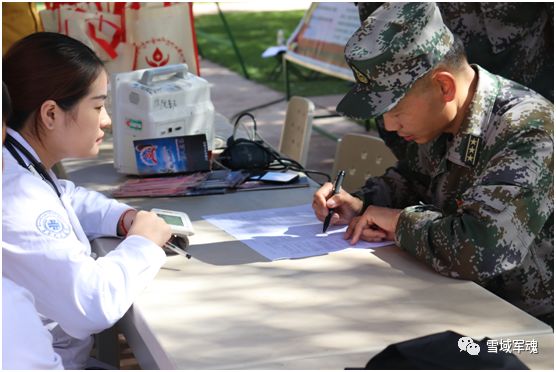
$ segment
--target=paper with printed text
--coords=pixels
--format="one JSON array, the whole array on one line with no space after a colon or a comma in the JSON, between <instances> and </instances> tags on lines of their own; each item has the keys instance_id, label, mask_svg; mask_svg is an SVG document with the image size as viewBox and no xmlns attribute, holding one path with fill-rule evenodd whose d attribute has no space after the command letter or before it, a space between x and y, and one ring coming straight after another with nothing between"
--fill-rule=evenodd
<instances>
[{"instance_id":1,"label":"paper with printed text","mask_svg":"<svg viewBox=\"0 0 556 372\"><path fill-rule=\"evenodd\" d=\"M380 247L395 244L390 241L374 243L361 241L354 245L342 237L348 226L330 226L326 233L322 233L323 223L316 218L310 204L300 206L240 212L203 216L204 219L231 235L270 260L316 256L351 248L366 249Z\"/></svg>"}]
</instances>

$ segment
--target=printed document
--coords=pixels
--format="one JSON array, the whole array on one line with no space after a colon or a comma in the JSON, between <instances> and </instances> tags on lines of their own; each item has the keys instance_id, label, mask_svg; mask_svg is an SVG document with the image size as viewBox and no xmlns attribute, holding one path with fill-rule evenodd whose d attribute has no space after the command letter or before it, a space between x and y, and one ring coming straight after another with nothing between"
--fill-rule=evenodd
<instances>
[{"instance_id":1,"label":"printed document","mask_svg":"<svg viewBox=\"0 0 556 372\"><path fill-rule=\"evenodd\" d=\"M348 240L342 239L347 226L330 226L326 233L322 233L323 223L316 218L310 204L300 206L241 212L204 216L204 219L231 235L270 260L307 257L325 254L350 248L369 249L394 244L390 241L374 243L360 241L352 246Z\"/></svg>"}]
</instances>

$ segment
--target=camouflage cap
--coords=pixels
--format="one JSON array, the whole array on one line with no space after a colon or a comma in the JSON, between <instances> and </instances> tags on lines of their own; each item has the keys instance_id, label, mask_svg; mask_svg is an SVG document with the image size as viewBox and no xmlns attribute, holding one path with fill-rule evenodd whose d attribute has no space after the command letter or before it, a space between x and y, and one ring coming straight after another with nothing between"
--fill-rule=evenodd
<instances>
[{"instance_id":1,"label":"camouflage cap","mask_svg":"<svg viewBox=\"0 0 556 372\"><path fill-rule=\"evenodd\" d=\"M446 55L453 43L453 35L444 24L439 10L434 3L384 3L369 16L347 42L344 53L346 60L356 79L356 85L342 100L337 107L338 113L352 117L365 119L382 115L395 106L417 80L428 72Z\"/></svg>"}]
</instances>

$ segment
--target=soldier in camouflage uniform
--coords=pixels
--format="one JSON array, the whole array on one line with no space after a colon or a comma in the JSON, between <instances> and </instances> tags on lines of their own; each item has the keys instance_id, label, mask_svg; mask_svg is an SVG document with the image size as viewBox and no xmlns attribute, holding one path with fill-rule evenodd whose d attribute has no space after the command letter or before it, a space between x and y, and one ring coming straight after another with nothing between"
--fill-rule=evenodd
<instances>
[{"instance_id":1,"label":"soldier in camouflage uniform","mask_svg":"<svg viewBox=\"0 0 556 372\"><path fill-rule=\"evenodd\" d=\"M554 54L553 43L554 21L554 6L553 2L545 3L517 2L513 3L503 2L437 2L444 22L454 35L458 36L463 42L469 62L478 64L491 72L522 84L533 89L552 102L554 97ZM369 2L359 2L357 5L360 18L362 22L375 10L379 7L381 3Z\"/></svg>"},{"instance_id":2,"label":"soldier in camouflage uniform","mask_svg":"<svg viewBox=\"0 0 556 372\"><path fill-rule=\"evenodd\" d=\"M463 41L469 63L477 64L491 72L522 84L531 88L553 102L554 94L554 54L553 43L554 21L554 3L529 3L450 2L437 2L445 24L451 31ZM404 157L407 145L401 138L385 130L382 116L376 119L378 133L399 160ZM382 4L374 2L358 2L357 6L361 23Z\"/></svg>"},{"instance_id":3,"label":"soldier in camouflage uniform","mask_svg":"<svg viewBox=\"0 0 556 372\"><path fill-rule=\"evenodd\" d=\"M335 209L331 223L350 223L345 237L354 243L360 239L371 241L392 239L402 248L443 275L473 281L549 324L553 325L553 273L554 269L553 226L553 104L540 95L519 84L488 72L479 66L467 64L462 46L442 22L438 8L432 3L390 3L382 6L355 32L346 45L345 56L358 82L337 107L338 112L352 117L365 118L383 115L386 130L394 131L408 143L406 157L380 177L370 178L361 190L351 195L344 191L331 197L332 183L327 183L314 194L313 207L318 218L323 220L330 207Z\"/></svg>"}]
</instances>

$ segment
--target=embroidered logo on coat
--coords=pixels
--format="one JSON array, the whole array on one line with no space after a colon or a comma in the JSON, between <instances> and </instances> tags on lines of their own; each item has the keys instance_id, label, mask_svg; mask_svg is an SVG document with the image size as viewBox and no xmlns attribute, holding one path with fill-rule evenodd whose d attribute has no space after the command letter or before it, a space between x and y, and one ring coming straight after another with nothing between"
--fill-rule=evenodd
<instances>
[{"instance_id":1,"label":"embroidered logo on coat","mask_svg":"<svg viewBox=\"0 0 556 372\"><path fill-rule=\"evenodd\" d=\"M71 230L70 226L62 221L62 217L57 213L53 211L46 211L41 213L37 219L36 222L37 229L44 235L58 239L63 239L70 235Z\"/></svg>"}]
</instances>

